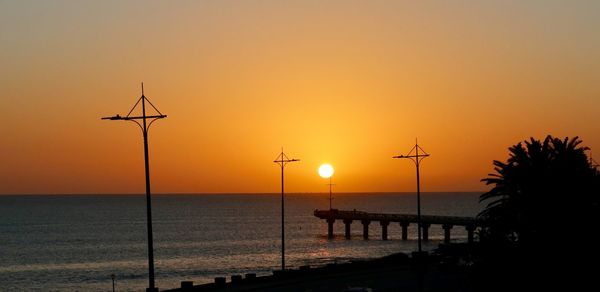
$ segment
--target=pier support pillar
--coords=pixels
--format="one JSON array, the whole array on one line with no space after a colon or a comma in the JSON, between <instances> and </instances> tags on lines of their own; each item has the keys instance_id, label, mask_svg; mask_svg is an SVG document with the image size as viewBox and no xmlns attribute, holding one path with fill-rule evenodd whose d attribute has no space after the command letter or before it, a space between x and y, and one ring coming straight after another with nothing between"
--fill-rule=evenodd
<instances>
[{"instance_id":1,"label":"pier support pillar","mask_svg":"<svg viewBox=\"0 0 600 292\"><path fill-rule=\"evenodd\" d=\"M387 240L388 238L388 227L390 222L388 221L380 221L380 225L382 226L382 240Z\"/></svg>"},{"instance_id":2,"label":"pier support pillar","mask_svg":"<svg viewBox=\"0 0 600 292\"><path fill-rule=\"evenodd\" d=\"M474 231L476 230L476 226L471 225L467 225L466 228L468 235L468 243L473 243L474 241Z\"/></svg>"},{"instance_id":3,"label":"pier support pillar","mask_svg":"<svg viewBox=\"0 0 600 292\"><path fill-rule=\"evenodd\" d=\"M333 234L333 225L335 221L335 219L333 218L329 218L327 219L328 227L328 238L331 239L334 237Z\"/></svg>"},{"instance_id":4,"label":"pier support pillar","mask_svg":"<svg viewBox=\"0 0 600 292\"><path fill-rule=\"evenodd\" d=\"M428 231L431 225L432 224L427 223L423 223L421 224L422 230L422 237L425 241L429 240L429 236Z\"/></svg>"},{"instance_id":5,"label":"pier support pillar","mask_svg":"<svg viewBox=\"0 0 600 292\"><path fill-rule=\"evenodd\" d=\"M444 231L444 243L449 244L451 239L451 230L453 227L453 225L451 224L443 224L442 227Z\"/></svg>"},{"instance_id":6,"label":"pier support pillar","mask_svg":"<svg viewBox=\"0 0 600 292\"><path fill-rule=\"evenodd\" d=\"M369 235L369 228L370 220L361 220L361 222L363 225L363 237L364 239L368 239Z\"/></svg>"},{"instance_id":7,"label":"pier support pillar","mask_svg":"<svg viewBox=\"0 0 600 292\"><path fill-rule=\"evenodd\" d=\"M408 222L400 222L400 223L402 230L402 240L407 240L408 234L408 230L407 230L410 223Z\"/></svg>"},{"instance_id":8,"label":"pier support pillar","mask_svg":"<svg viewBox=\"0 0 600 292\"><path fill-rule=\"evenodd\" d=\"M346 239L350 239L351 237L351 228L352 220L348 219L344 219L343 222L345 225L345 237Z\"/></svg>"}]
</instances>

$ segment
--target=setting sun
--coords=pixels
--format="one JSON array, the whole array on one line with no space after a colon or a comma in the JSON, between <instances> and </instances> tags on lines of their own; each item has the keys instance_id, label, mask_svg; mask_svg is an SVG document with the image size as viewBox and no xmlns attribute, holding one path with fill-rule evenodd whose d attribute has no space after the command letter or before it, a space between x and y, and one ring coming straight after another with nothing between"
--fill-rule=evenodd
<instances>
[{"instance_id":1,"label":"setting sun","mask_svg":"<svg viewBox=\"0 0 600 292\"><path fill-rule=\"evenodd\" d=\"M318 170L319 175L323 178L329 178L333 175L334 171L333 167L329 164L325 163L320 166Z\"/></svg>"}]
</instances>

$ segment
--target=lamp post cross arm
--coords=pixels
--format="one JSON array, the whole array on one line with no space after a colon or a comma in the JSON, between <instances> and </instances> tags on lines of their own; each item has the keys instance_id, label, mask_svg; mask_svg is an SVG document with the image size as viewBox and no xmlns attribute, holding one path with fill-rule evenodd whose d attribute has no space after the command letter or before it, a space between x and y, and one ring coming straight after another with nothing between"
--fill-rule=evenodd
<instances>
[{"instance_id":1,"label":"lamp post cross arm","mask_svg":"<svg viewBox=\"0 0 600 292\"><path fill-rule=\"evenodd\" d=\"M119 115L115 115L117 116L107 117L100 118L103 120L127 120L146 119L156 119L165 118L168 116L166 115L160 115L144 116L124 117L123 117Z\"/></svg>"},{"instance_id":2,"label":"lamp post cross arm","mask_svg":"<svg viewBox=\"0 0 600 292\"><path fill-rule=\"evenodd\" d=\"M279 155L273 162L279 164L280 164L281 167L284 167L287 163L292 162L296 162L301 160L297 159L292 159L288 158L286 154L283 152L283 148L282 151Z\"/></svg>"}]
</instances>

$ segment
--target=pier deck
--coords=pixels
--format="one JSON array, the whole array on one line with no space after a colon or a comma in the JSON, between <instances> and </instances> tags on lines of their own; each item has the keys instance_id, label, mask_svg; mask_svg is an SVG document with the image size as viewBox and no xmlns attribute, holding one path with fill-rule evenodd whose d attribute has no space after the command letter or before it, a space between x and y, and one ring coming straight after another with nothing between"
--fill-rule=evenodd
<instances>
[{"instance_id":1,"label":"pier deck","mask_svg":"<svg viewBox=\"0 0 600 292\"><path fill-rule=\"evenodd\" d=\"M334 209L328 210L315 210L313 215L328 222L328 237L333 238L333 225L336 220L342 220L345 225L345 232L346 238L350 239L350 226L353 221L360 221L363 226L363 238L368 239L369 224L375 221L379 222L382 227L382 239L386 241L388 236L387 227L392 222L396 222L400 224L402 228L402 239L406 241L408 237L407 232L408 226L412 223L417 223L418 219L417 215L407 214L397 214L373 213L353 210L349 211ZM455 226L464 226L468 234L468 242L474 241L474 231L482 225L476 218L470 217L442 216L432 215L421 215L421 227L424 240L428 240L428 230L432 224L436 224L441 225L444 230L444 242L450 242L450 230Z\"/></svg>"}]
</instances>

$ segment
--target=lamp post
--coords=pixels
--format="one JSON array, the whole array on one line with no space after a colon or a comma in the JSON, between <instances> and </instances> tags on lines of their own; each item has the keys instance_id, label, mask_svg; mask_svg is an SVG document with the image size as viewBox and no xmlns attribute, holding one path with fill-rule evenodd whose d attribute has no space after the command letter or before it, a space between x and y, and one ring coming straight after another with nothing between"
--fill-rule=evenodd
<instances>
[{"instance_id":1,"label":"lamp post","mask_svg":"<svg viewBox=\"0 0 600 292\"><path fill-rule=\"evenodd\" d=\"M329 180L329 207L331 211L332 209L332 186L333 186L332 182L332 178L330 175Z\"/></svg>"},{"instance_id":2,"label":"lamp post","mask_svg":"<svg viewBox=\"0 0 600 292\"><path fill-rule=\"evenodd\" d=\"M274 162L280 165L281 169L281 243L281 269L285 271L285 238L284 217L284 168L287 163L293 162L300 161L299 159L289 159L283 151L283 147L281 152Z\"/></svg>"},{"instance_id":3,"label":"lamp post","mask_svg":"<svg viewBox=\"0 0 600 292\"><path fill-rule=\"evenodd\" d=\"M112 284L112 292L115 292L115 274L111 274Z\"/></svg>"},{"instance_id":4,"label":"lamp post","mask_svg":"<svg viewBox=\"0 0 600 292\"><path fill-rule=\"evenodd\" d=\"M410 159L415 163L416 167L417 192L417 214L418 236L418 251L420 255L422 251L421 231L422 225L421 219L420 184L420 175L419 171L420 161L429 156L429 154L427 153L419 146L417 140L415 145L407 155L392 156L393 158L404 159ZM423 153L419 153L420 150Z\"/></svg>"},{"instance_id":5,"label":"lamp post","mask_svg":"<svg viewBox=\"0 0 600 292\"><path fill-rule=\"evenodd\" d=\"M332 185L333 187L332 180L332 175L334 174L334 170L332 166L329 164L324 164L320 166L318 171L320 176L323 178L329 179L329 209L332 210Z\"/></svg>"},{"instance_id":6,"label":"lamp post","mask_svg":"<svg viewBox=\"0 0 600 292\"><path fill-rule=\"evenodd\" d=\"M142 131L144 144L145 172L146 192L147 222L148 255L149 277L149 287L145 290L148 292L154 292L159 290L155 286L154 263L152 225L151 202L150 179L148 145L148 130L152 123L159 119L165 118L168 116L162 114L145 96L144 93L143 82L142 84L142 94L135 104L126 116L117 115L110 117L103 117L102 120L122 120L135 122L139 126ZM158 114L159 115L146 115L146 101ZM142 114L141 116L130 116L134 110L141 102ZM142 123L138 122L140 119Z\"/></svg>"}]
</instances>

